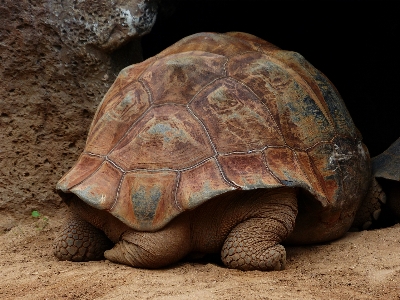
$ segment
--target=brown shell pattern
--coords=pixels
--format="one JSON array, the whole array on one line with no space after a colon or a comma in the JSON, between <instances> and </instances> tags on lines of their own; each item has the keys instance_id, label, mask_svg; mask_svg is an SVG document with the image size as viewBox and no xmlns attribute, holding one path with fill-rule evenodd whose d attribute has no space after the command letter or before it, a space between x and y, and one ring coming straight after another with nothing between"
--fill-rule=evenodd
<instances>
[{"instance_id":1,"label":"brown shell pattern","mask_svg":"<svg viewBox=\"0 0 400 300\"><path fill-rule=\"evenodd\" d=\"M283 50L252 35L237 32L228 34L202 33L187 37L150 59L122 70L100 105L92 123L84 151L75 165L58 183L57 189L74 193L89 204L99 209L106 210L133 228L139 230L157 230L183 211L192 209L217 195L233 190L295 186L304 188L325 206L340 206L358 196L353 193L362 191L362 183L367 177L366 167L368 154L340 96L328 79L297 53Z\"/></svg>"}]
</instances>

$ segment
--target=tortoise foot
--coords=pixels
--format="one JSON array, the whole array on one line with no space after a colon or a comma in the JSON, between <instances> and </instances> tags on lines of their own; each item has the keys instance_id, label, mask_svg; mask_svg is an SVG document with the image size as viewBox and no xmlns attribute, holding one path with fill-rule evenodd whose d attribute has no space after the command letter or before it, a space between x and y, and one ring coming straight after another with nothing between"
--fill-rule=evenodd
<instances>
[{"instance_id":1,"label":"tortoise foot","mask_svg":"<svg viewBox=\"0 0 400 300\"><path fill-rule=\"evenodd\" d=\"M60 260L77 261L82 261L99 260L104 259L104 251L112 247L112 243L103 232L84 220L74 218L70 218L67 222L60 234L54 241L54 255Z\"/></svg>"},{"instance_id":2,"label":"tortoise foot","mask_svg":"<svg viewBox=\"0 0 400 300\"><path fill-rule=\"evenodd\" d=\"M256 216L246 220L234 227L228 235L223 245L221 252L221 257L224 264L228 267L243 270L258 270L267 271L284 269L286 264L286 250L280 243L286 239L289 234L293 231L295 220L297 213L297 202L295 192L286 190L271 195L271 203L268 203Z\"/></svg>"},{"instance_id":3,"label":"tortoise foot","mask_svg":"<svg viewBox=\"0 0 400 300\"><path fill-rule=\"evenodd\" d=\"M222 259L225 265L230 268L238 269L246 271L250 270L275 271L284 270L286 265L286 252L284 246L277 244L279 245L272 246L262 251L259 251L252 249L252 251L247 248L243 248L238 245L237 247L232 246L229 250L226 247L222 253Z\"/></svg>"},{"instance_id":4,"label":"tortoise foot","mask_svg":"<svg viewBox=\"0 0 400 300\"><path fill-rule=\"evenodd\" d=\"M242 270L260 270L264 271L279 270L285 269L286 263L286 252L284 247L273 240L277 236L265 231L265 234L253 235L248 231L249 223L254 223L255 226L260 221L256 219L252 219L234 229L227 238L222 249L221 254L222 261L227 267Z\"/></svg>"}]
</instances>

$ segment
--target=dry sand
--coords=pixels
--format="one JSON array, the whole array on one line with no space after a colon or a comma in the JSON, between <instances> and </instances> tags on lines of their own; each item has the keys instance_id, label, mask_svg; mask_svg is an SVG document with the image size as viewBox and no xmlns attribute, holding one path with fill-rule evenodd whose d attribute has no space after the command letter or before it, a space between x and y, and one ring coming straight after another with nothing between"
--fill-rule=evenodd
<instances>
[{"instance_id":1,"label":"dry sand","mask_svg":"<svg viewBox=\"0 0 400 300\"><path fill-rule=\"evenodd\" d=\"M286 270L270 272L252 271L246 272L228 269L220 265L216 261L184 262L165 269L157 270L137 269L104 261L77 263L57 261L52 254L52 242L62 224L66 211L62 209L46 221L29 216L23 220L16 220L10 215L3 215L0 226L7 229L0 234L0 299L235 299L400 299L400 224L384 229L351 233L339 240L321 245L287 248L288 261Z\"/></svg>"}]
</instances>

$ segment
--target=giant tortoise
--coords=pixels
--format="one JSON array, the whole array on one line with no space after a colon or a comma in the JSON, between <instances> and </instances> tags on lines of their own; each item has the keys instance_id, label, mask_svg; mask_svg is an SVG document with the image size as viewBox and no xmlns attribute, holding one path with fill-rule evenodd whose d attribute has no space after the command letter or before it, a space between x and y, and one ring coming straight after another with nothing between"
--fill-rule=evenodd
<instances>
[{"instance_id":1,"label":"giant tortoise","mask_svg":"<svg viewBox=\"0 0 400 300\"><path fill-rule=\"evenodd\" d=\"M323 242L339 238L350 228L360 206L367 212L357 217L359 225L368 224L370 216L378 212L382 190L372 177L369 153L338 92L330 81L298 53L283 50L253 35L237 32L224 33L201 33L188 36L155 56L122 70L100 104L90 128L85 148L75 165L58 181L57 190L72 212L65 227L56 239L54 254L61 260L83 261L101 259L143 268L157 268L169 265L189 256L195 257L209 253L220 253L222 261L227 267L245 270L279 270L284 268L287 259L284 244L306 244Z\"/></svg>"}]
</instances>

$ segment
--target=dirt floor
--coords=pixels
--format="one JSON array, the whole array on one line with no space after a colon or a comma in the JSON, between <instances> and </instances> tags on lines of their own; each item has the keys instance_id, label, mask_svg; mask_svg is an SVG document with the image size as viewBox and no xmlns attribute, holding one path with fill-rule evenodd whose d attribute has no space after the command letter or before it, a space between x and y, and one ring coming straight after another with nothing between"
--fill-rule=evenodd
<instances>
[{"instance_id":1,"label":"dirt floor","mask_svg":"<svg viewBox=\"0 0 400 300\"><path fill-rule=\"evenodd\" d=\"M77 263L57 261L52 254L52 242L61 225L66 212L62 208L56 216L34 218L30 216L18 222L11 216L3 215L0 222L4 231L0 233L0 299L341 299L400 299L400 224L380 230L349 233L343 238L328 244L302 247L287 248L288 259L287 270L272 272L251 271L247 272L227 269L216 262L186 262L161 270L149 270L137 269L104 261Z\"/></svg>"}]
</instances>

